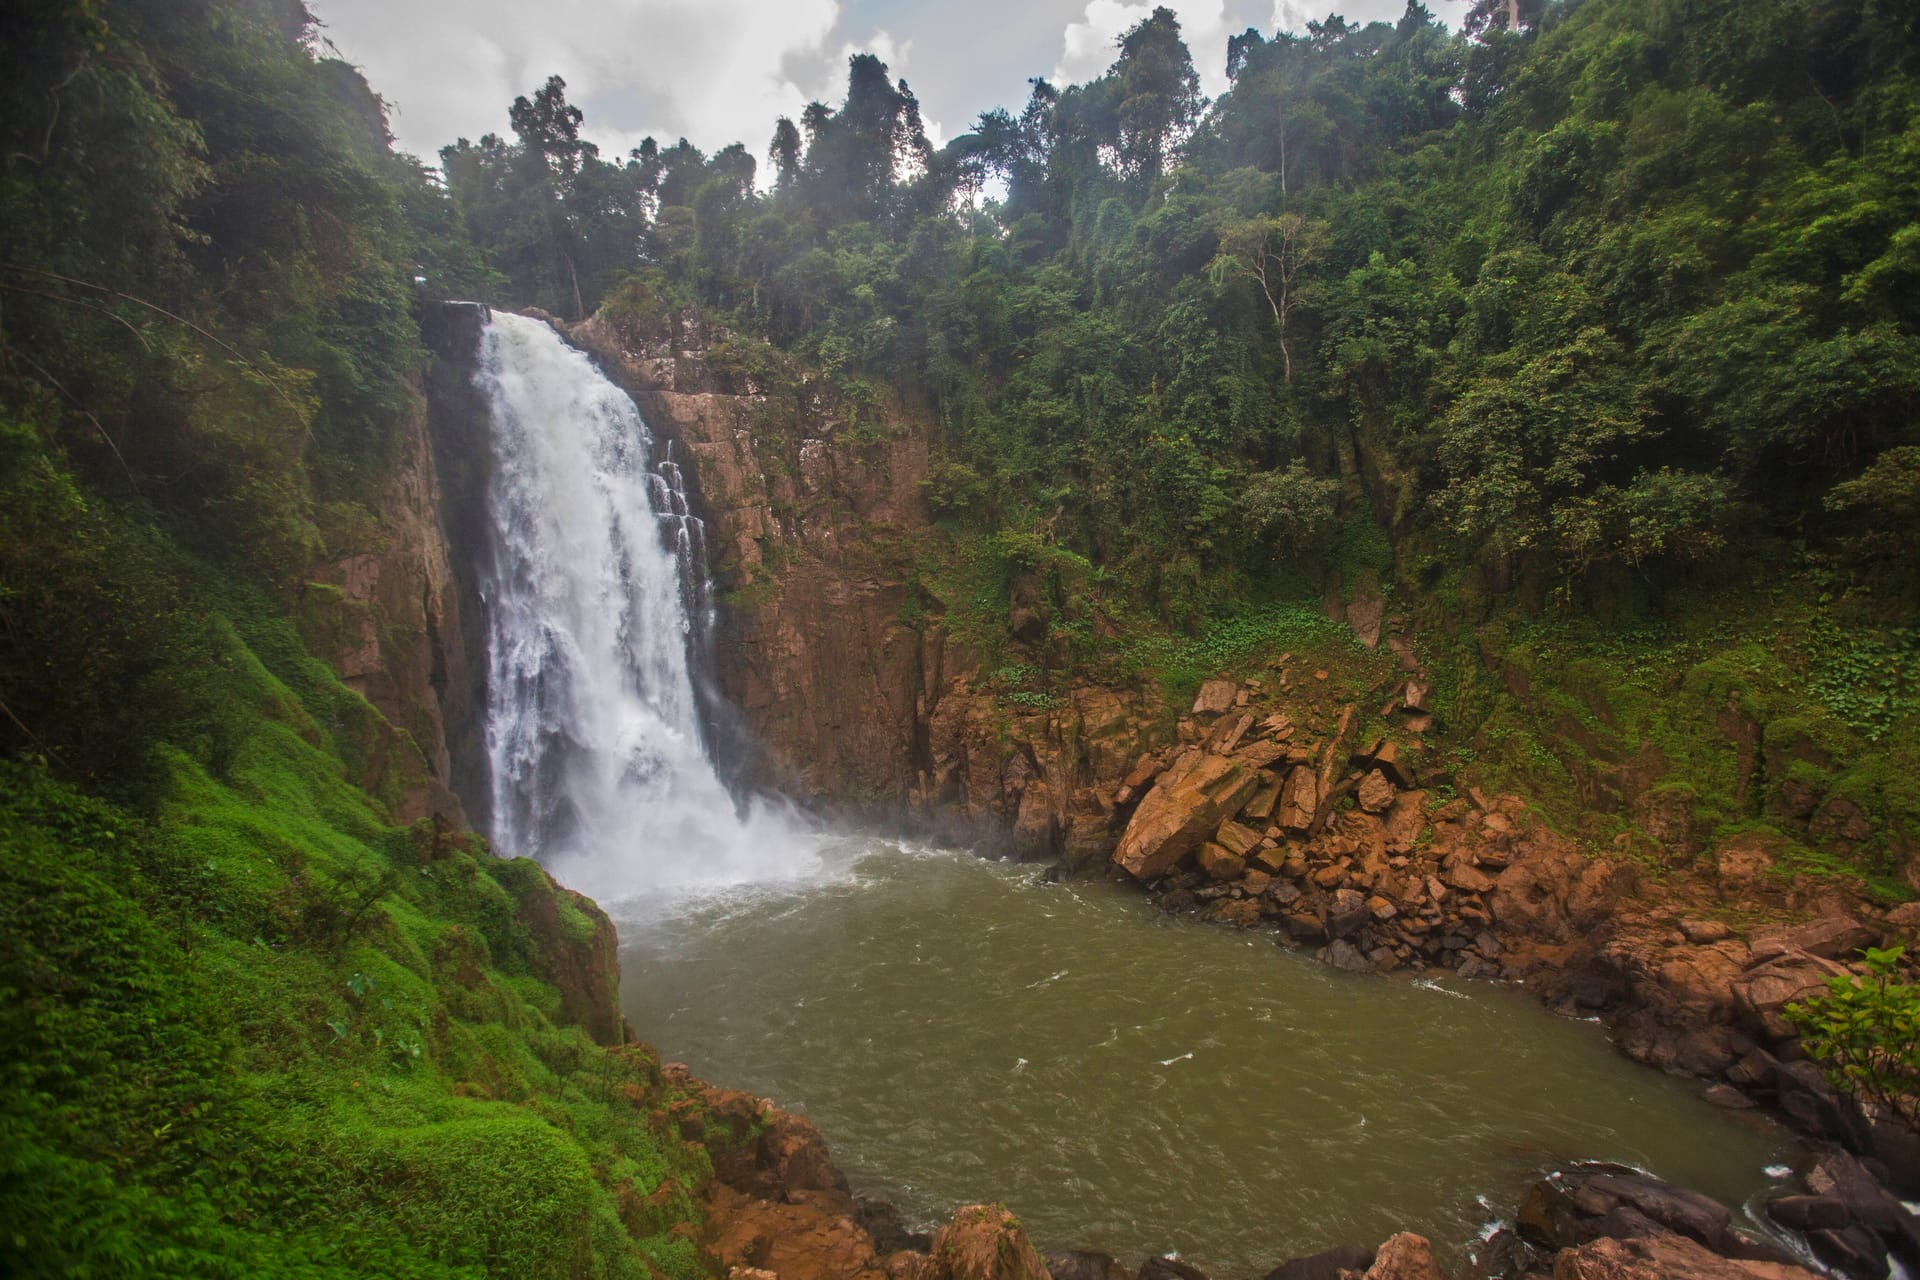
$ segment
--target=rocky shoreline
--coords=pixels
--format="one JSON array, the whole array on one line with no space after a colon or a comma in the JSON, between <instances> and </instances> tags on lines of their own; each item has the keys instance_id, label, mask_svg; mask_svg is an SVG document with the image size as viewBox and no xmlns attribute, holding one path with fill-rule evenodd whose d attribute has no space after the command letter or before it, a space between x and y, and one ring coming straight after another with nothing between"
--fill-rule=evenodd
<instances>
[{"instance_id":1,"label":"rocky shoreline","mask_svg":"<svg viewBox=\"0 0 1920 1280\"><path fill-rule=\"evenodd\" d=\"M1779 1010L1846 966L1858 946L1920 938L1920 905L1887 910L1827 879L1782 874L1764 837L1732 837L1685 863L1593 856L1557 832L1520 797L1463 790L1430 752L1432 695L1402 621L1365 599L1335 609L1370 648L1383 645L1399 659L1395 679L1345 681L1287 653L1252 675L1206 682L1184 716L1168 708L1151 682L1120 687L1081 677L1034 708L1000 701L973 653L934 618L908 622L922 602L898 551L926 529L927 440L911 430L877 443L844 437L831 397L799 371L745 370L731 336L689 313L641 322L596 318L569 331L631 390L652 423L688 457L719 548L722 581L748 595L720 639L719 683L761 750L754 775L828 811L926 829L1082 872L1101 866L1141 884L1165 909L1227 926L1265 930L1342 968L1395 975L1442 969L1472 979L1524 982L1558 1011L1606 1020L1621 1051L1656 1068L1703 1078L1723 1106L1770 1106L1819 1145L1802 1195L1783 1198L1776 1216L1826 1264L1853 1276L1882 1276L1889 1249L1920 1269L1912 1217L1893 1195L1920 1196L1920 1144L1904 1126L1868 1119L1802 1058ZM858 1240L836 1226L844 1217L874 1240L842 1186L829 1177L709 1205L716 1223L739 1221L750 1203L781 1209L742 1239L716 1234L708 1251L727 1268L797 1275L867 1274L868 1263L761 1265L785 1239ZM1629 1214L1602 1209L1603 1231L1537 1238L1501 1275L1774 1274L1701 1270L1699 1234L1645 1233ZM1291 1280L1343 1271L1423 1276L1410 1246L1290 1273ZM1010 623L1044 637L1046 601L1016 581ZM1047 1260L1056 1274L1117 1280L1132 1273L1079 1256ZM881 1215L872 1260L902 1253ZM423 627L447 649L458 618ZM1176 1263L1147 1263L1139 1274L1181 1275ZM444 477L457 517L459 477ZM449 737L462 721L447 707Z\"/></svg>"},{"instance_id":2,"label":"rocky shoreline","mask_svg":"<svg viewBox=\"0 0 1920 1280\"><path fill-rule=\"evenodd\" d=\"M997 1205L965 1205L933 1233L909 1231L891 1204L855 1198L812 1123L763 1099L703 1084L678 1063L666 1065L661 1079L682 1095L671 1114L684 1138L705 1144L715 1175L701 1196L706 1221L697 1241L709 1264L732 1280L1213 1280L1205 1271L1173 1255L1149 1257L1133 1267L1094 1247L1039 1254L1015 1216ZM1553 1276L1557 1280L1809 1280L1817 1274L1797 1250L1739 1227L1732 1210L1707 1197L1618 1165L1588 1164L1553 1170L1539 1180L1456 1280ZM1770 1206L1784 1238L1803 1240L1834 1274L1885 1275L1885 1253L1836 1262L1820 1242L1837 1239L1862 1249L1869 1234L1888 1240L1904 1261L1920 1243L1910 1215L1857 1159L1829 1150L1807 1172L1810 1194L1780 1196ZM1403 1232L1376 1246L1351 1245L1277 1263L1261 1280L1449 1280L1427 1238Z\"/></svg>"}]
</instances>

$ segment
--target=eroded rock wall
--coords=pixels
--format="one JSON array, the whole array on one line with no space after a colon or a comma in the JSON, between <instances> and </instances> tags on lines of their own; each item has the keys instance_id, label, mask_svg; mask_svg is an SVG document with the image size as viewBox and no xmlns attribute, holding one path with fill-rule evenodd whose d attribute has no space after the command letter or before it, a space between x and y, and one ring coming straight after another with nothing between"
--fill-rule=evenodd
<instances>
[{"instance_id":1,"label":"eroded rock wall","mask_svg":"<svg viewBox=\"0 0 1920 1280\"><path fill-rule=\"evenodd\" d=\"M645 317L599 315L568 330L635 399L653 431L696 473L696 499L709 521L709 551L722 594L715 672L723 702L738 711L760 756L746 763L751 778L839 816L923 825L953 839L993 841L1033 856L1102 853L1112 839L1105 794L1116 788L1160 717L1156 694L1083 685L1043 709L1009 711L984 690L980 659L919 609L912 584L915 558L933 533L921 489L931 461L928 425L893 407L887 427L864 423L832 388L762 348L744 344L690 310Z\"/></svg>"},{"instance_id":2,"label":"eroded rock wall","mask_svg":"<svg viewBox=\"0 0 1920 1280\"><path fill-rule=\"evenodd\" d=\"M383 716L362 783L377 794L389 791L376 777L392 778L399 791L392 799L396 819L404 823L431 817L450 829L464 829L468 818L457 791L451 743L472 729L472 679L463 627L462 593L452 551L441 521L443 498L425 395L403 423L396 463L377 502L377 526L335 532L332 542L344 550L313 568L296 604L295 614L309 648L330 663L346 685L366 698Z\"/></svg>"}]
</instances>

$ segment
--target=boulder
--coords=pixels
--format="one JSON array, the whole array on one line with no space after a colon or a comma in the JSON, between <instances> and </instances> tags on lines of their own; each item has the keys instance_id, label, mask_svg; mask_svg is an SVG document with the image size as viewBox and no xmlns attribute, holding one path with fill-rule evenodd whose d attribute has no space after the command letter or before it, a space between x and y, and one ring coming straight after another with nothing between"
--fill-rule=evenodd
<instances>
[{"instance_id":1,"label":"boulder","mask_svg":"<svg viewBox=\"0 0 1920 1280\"><path fill-rule=\"evenodd\" d=\"M1279 825L1288 831L1305 832L1310 828L1316 815L1320 798L1319 779L1312 768L1300 764L1289 773L1282 791L1279 812Z\"/></svg>"},{"instance_id":2,"label":"boulder","mask_svg":"<svg viewBox=\"0 0 1920 1280\"><path fill-rule=\"evenodd\" d=\"M1426 826L1425 809L1426 795L1423 791L1400 792L1394 797L1384 816L1386 846L1389 852L1404 853L1412 850Z\"/></svg>"},{"instance_id":3,"label":"boulder","mask_svg":"<svg viewBox=\"0 0 1920 1280\"><path fill-rule=\"evenodd\" d=\"M1343 939L1336 938L1329 946L1326 956L1327 963L1336 968L1351 972L1371 972L1374 966L1370 958L1363 954L1349 942Z\"/></svg>"},{"instance_id":4,"label":"boulder","mask_svg":"<svg viewBox=\"0 0 1920 1280\"><path fill-rule=\"evenodd\" d=\"M1777 1222L1796 1231L1845 1227L1855 1219L1845 1202L1837 1198L1807 1195L1788 1195L1773 1199L1766 1204L1767 1213Z\"/></svg>"},{"instance_id":5,"label":"boulder","mask_svg":"<svg viewBox=\"0 0 1920 1280\"><path fill-rule=\"evenodd\" d=\"M1803 952L1822 959L1853 961L1861 950L1878 941L1878 933L1850 916L1836 914L1797 925L1774 926L1753 931L1749 943L1754 960L1761 961Z\"/></svg>"},{"instance_id":6,"label":"boulder","mask_svg":"<svg viewBox=\"0 0 1920 1280\"><path fill-rule=\"evenodd\" d=\"M1684 1237L1668 1233L1650 1237L1625 1239L1603 1238L1559 1252L1553 1262L1553 1280L1820 1280L1814 1271L1783 1263L1725 1258Z\"/></svg>"},{"instance_id":7,"label":"boulder","mask_svg":"<svg viewBox=\"0 0 1920 1280\"><path fill-rule=\"evenodd\" d=\"M1405 1232L1394 1235L1381 1245L1372 1264L1364 1274L1364 1280L1444 1280L1428 1240L1422 1236Z\"/></svg>"},{"instance_id":8,"label":"boulder","mask_svg":"<svg viewBox=\"0 0 1920 1280\"><path fill-rule=\"evenodd\" d=\"M1245 860L1215 842L1205 842L1199 848L1196 859L1200 869L1213 881L1226 882L1240 879L1245 873Z\"/></svg>"},{"instance_id":9,"label":"boulder","mask_svg":"<svg viewBox=\"0 0 1920 1280\"><path fill-rule=\"evenodd\" d=\"M1168 1254L1147 1259L1139 1270L1139 1280L1212 1280L1205 1272L1189 1263Z\"/></svg>"},{"instance_id":10,"label":"boulder","mask_svg":"<svg viewBox=\"0 0 1920 1280\"><path fill-rule=\"evenodd\" d=\"M1256 832L1230 819L1221 823L1214 836L1213 842L1223 847L1230 853L1243 858L1247 857L1260 847L1264 838Z\"/></svg>"},{"instance_id":11,"label":"boulder","mask_svg":"<svg viewBox=\"0 0 1920 1280\"><path fill-rule=\"evenodd\" d=\"M1824 991L1826 978L1848 973L1843 966L1804 951L1797 951L1781 955L1743 973L1731 983L1735 1009L1744 1028L1775 1041L1784 1041L1795 1036L1795 1029L1783 1016L1784 1006Z\"/></svg>"},{"instance_id":12,"label":"boulder","mask_svg":"<svg viewBox=\"0 0 1920 1280\"><path fill-rule=\"evenodd\" d=\"M1329 936L1337 939L1350 937L1373 917L1366 899L1358 890L1343 888L1334 892L1326 910L1325 926Z\"/></svg>"},{"instance_id":13,"label":"boulder","mask_svg":"<svg viewBox=\"0 0 1920 1280\"><path fill-rule=\"evenodd\" d=\"M1079 1249L1052 1253L1044 1258L1051 1280L1135 1280L1134 1273L1123 1266L1110 1254L1098 1250Z\"/></svg>"},{"instance_id":14,"label":"boulder","mask_svg":"<svg viewBox=\"0 0 1920 1280\"><path fill-rule=\"evenodd\" d=\"M1377 814L1386 811L1392 803L1397 793L1393 785L1377 767L1369 772L1358 786L1356 793L1357 802L1364 811Z\"/></svg>"},{"instance_id":15,"label":"boulder","mask_svg":"<svg viewBox=\"0 0 1920 1280\"><path fill-rule=\"evenodd\" d=\"M1196 716L1215 716L1223 714L1234 707L1237 687L1231 680L1210 680L1203 683L1189 713Z\"/></svg>"},{"instance_id":16,"label":"boulder","mask_svg":"<svg viewBox=\"0 0 1920 1280\"><path fill-rule=\"evenodd\" d=\"M1731 1232L1732 1212L1710 1197L1619 1166L1585 1165L1559 1172L1533 1185L1516 1218L1516 1228L1524 1239L1542 1249L1566 1249L1603 1236L1641 1235L1657 1231L1676 1232L1715 1250L1731 1250L1743 1243Z\"/></svg>"},{"instance_id":17,"label":"boulder","mask_svg":"<svg viewBox=\"0 0 1920 1280\"><path fill-rule=\"evenodd\" d=\"M1375 1249L1358 1246L1339 1246L1323 1252L1283 1263L1266 1274L1261 1280L1340 1280L1340 1273L1347 1271L1362 1273L1372 1266L1376 1255Z\"/></svg>"},{"instance_id":18,"label":"boulder","mask_svg":"<svg viewBox=\"0 0 1920 1280\"><path fill-rule=\"evenodd\" d=\"M1169 872L1218 829L1220 822L1234 813L1259 785L1260 775L1219 756L1192 753L1166 771L1141 802L1114 851L1113 862L1140 880L1153 880Z\"/></svg>"},{"instance_id":19,"label":"boulder","mask_svg":"<svg viewBox=\"0 0 1920 1280\"><path fill-rule=\"evenodd\" d=\"M1049 1280L1046 1264L1032 1246L1018 1220L1001 1205L971 1205L957 1210L952 1220L934 1236L930 1256L937 1274L927 1280Z\"/></svg>"},{"instance_id":20,"label":"boulder","mask_svg":"<svg viewBox=\"0 0 1920 1280\"><path fill-rule=\"evenodd\" d=\"M1446 884L1452 888L1471 893L1487 893L1495 887L1495 879L1464 862L1460 862L1446 869L1441 877Z\"/></svg>"},{"instance_id":21,"label":"boulder","mask_svg":"<svg viewBox=\"0 0 1920 1280\"><path fill-rule=\"evenodd\" d=\"M774 1199L756 1197L718 1181L708 1188L703 1204L705 1215L700 1242L702 1251L721 1273L744 1278L754 1272L771 1273L785 1280L886 1280L886 1267L867 1231L860 1225L852 1198L840 1192L791 1190Z\"/></svg>"}]
</instances>

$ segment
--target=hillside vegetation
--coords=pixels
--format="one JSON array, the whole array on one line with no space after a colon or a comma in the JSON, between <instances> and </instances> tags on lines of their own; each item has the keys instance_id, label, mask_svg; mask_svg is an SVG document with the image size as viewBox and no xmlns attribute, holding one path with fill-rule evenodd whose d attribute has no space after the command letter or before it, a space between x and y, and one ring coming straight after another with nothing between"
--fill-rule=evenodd
<instances>
[{"instance_id":1,"label":"hillside vegetation","mask_svg":"<svg viewBox=\"0 0 1920 1280\"><path fill-rule=\"evenodd\" d=\"M0 1253L18 1276L698 1275L702 1268L686 1230L710 1167L664 1116L677 1099L644 1049L620 1045L610 924L531 862L497 860L472 836L393 815L426 766L415 743L307 652L288 612L306 573L324 556L378 542L381 513L370 507L420 406L413 276L453 279L476 255L457 234L457 211L413 162L390 153L380 104L350 67L316 55L310 18L297 0L29 0L0 11L5 176L0 179L0 1042Z\"/></svg>"},{"instance_id":2,"label":"hillside vegetation","mask_svg":"<svg viewBox=\"0 0 1920 1280\"><path fill-rule=\"evenodd\" d=\"M1383 595L1421 634L1440 684L1443 740L1468 775L1526 790L1593 839L1685 858L1744 828L1773 833L1788 862L1866 872L1891 893L1916 850L1920 578L1910 549L1920 516L1920 34L1909 8L1863 0L1531 0L1480 4L1455 33L1414 2L1397 23L1312 22L1304 33L1234 38L1226 94L1205 103L1173 13L1160 8L1125 35L1105 76L1076 87L1036 81L1023 109L991 111L942 149L928 144L911 90L869 54L851 58L844 101L774 123L764 190L746 145L705 155L685 141L602 158L557 78L512 106L513 137L456 142L441 158L466 229L504 275L497 297L575 315L598 306L646 314L689 303L806 360L838 388L852 432L883 438L896 394L940 426L927 500L952 536L930 573L988 583L957 602L989 630L1011 584L1039 574L1078 653L1090 637L1200 636L1284 604ZM1006 657L1029 667L1053 644Z\"/></svg>"}]
</instances>

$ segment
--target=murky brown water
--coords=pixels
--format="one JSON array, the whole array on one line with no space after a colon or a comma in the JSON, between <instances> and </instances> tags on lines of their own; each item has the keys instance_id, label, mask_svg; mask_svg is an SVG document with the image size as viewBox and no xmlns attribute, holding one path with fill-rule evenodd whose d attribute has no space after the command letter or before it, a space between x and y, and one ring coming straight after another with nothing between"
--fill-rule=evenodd
<instances>
[{"instance_id":1,"label":"murky brown water","mask_svg":"<svg viewBox=\"0 0 1920 1280\"><path fill-rule=\"evenodd\" d=\"M1556 1159L1604 1158L1633 1164L1738 1205L1767 1184L1766 1168L1788 1158L1791 1140L1764 1121L1715 1109L1690 1087L1619 1058L1597 1026L1551 1017L1524 992L1477 984L1412 983L1337 973L1256 936L1164 919L1137 892L1105 883L1044 884L1037 869L868 842L843 848L847 876L800 892L741 893L688 906L663 920L623 922L624 1008L642 1037L710 1079L770 1097L813 1118L858 1192L888 1197L924 1224L971 1200L1007 1202L1043 1249L1087 1244L1132 1262L1171 1249L1227 1278L1259 1275L1278 1261L1344 1243L1374 1243L1403 1228L1429 1235L1452 1257L1494 1217L1510 1213L1533 1175Z\"/></svg>"}]
</instances>

